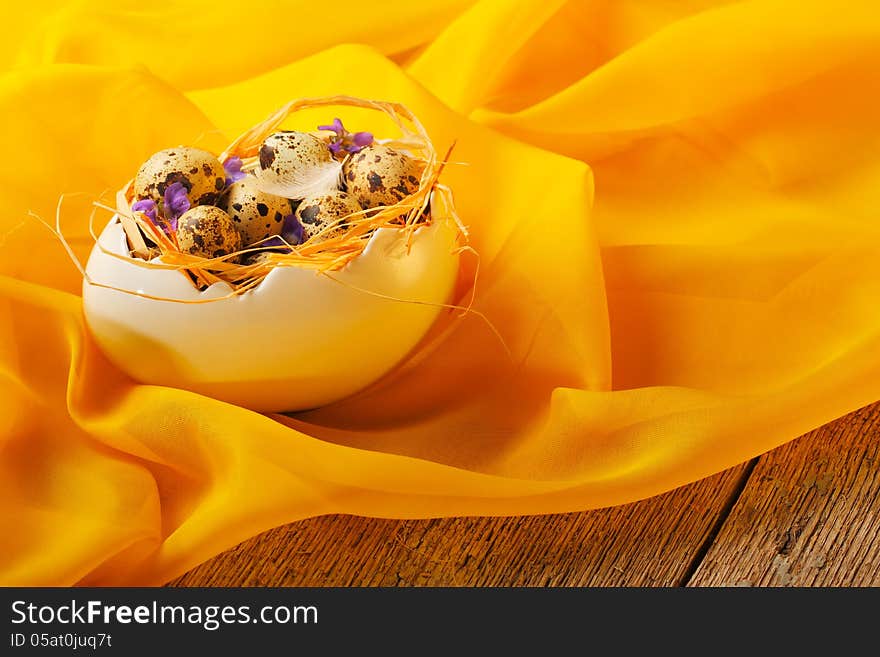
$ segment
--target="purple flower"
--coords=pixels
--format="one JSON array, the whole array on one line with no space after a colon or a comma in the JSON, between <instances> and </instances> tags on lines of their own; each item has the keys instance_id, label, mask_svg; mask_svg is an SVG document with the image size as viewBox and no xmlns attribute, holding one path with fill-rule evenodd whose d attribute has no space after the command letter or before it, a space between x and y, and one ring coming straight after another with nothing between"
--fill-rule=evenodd
<instances>
[{"instance_id":1,"label":"purple flower","mask_svg":"<svg viewBox=\"0 0 880 657\"><path fill-rule=\"evenodd\" d=\"M294 214L290 214L284 217L281 234L283 238L288 244L295 245L300 244L303 240L304 228Z\"/></svg>"},{"instance_id":2,"label":"purple flower","mask_svg":"<svg viewBox=\"0 0 880 657\"><path fill-rule=\"evenodd\" d=\"M351 138L355 148L349 147L346 149L353 153L357 152L363 148L372 144L374 139L372 133L363 131L352 134Z\"/></svg>"},{"instance_id":3,"label":"purple flower","mask_svg":"<svg viewBox=\"0 0 880 657\"><path fill-rule=\"evenodd\" d=\"M167 187L164 194L164 207L163 212L170 225L172 230L177 230L177 219L191 207L186 188L179 182L175 182Z\"/></svg>"},{"instance_id":4,"label":"purple flower","mask_svg":"<svg viewBox=\"0 0 880 657\"><path fill-rule=\"evenodd\" d=\"M158 209L156 203L151 199L143 199L134 203L131 209L135 212L141 212L154 224L156 223L157 213Z\"/></svg>"},{"instance_id":5,"label":"purple flower","mask_svg":"<svg viewBox=\"0 0 880 657\"><path fill-rule=\"evenodd\" d=\"M260 243L260 250L282 253L288 253L292 250L287 245L296 245L302 243L303 233L303 226L296 218L294 214L289 214L284 217L282 228L281 236L273 236Z\"/></svg>"},{"instance_id":6,"label":"purple flower","mask_svg":"<svg viewBox=\"0 0 880 657\"><path fill-rule=\"evenodd\" d=\"M366 132L361 132L351 133L345 130L344 126L339 118L335 118L332 124L318 126L318 130L324 130L334 132L335 136L331 138L331 142L328 146L331 151L335 154L343 150L349 153L357 153L365 147L371 145L374 139L372 133Z\"/></svg>"},{"instance_id":7,"label":"purple flower","mask_svg":"<svg viewBox=\"0 0 880 657\"><path fill-rule=\"evenodd\" d=\"M334 118L333 124L328 125L324 125L318 126L319 130L331 131L336 133L339 138L346 132L340 118Z\"/></svg>"},{"instance_id":8,"label":"purple flower","mask_svg":"<svg viewBox=\"0 0 880 657\"><path fill-rule=\"evenodd\" d=\"M241 171L242 161L240 157L236 156L231 156L223 165L226 175L226 187L245 177L246 173Z\"/></svg>"}]
</instances>

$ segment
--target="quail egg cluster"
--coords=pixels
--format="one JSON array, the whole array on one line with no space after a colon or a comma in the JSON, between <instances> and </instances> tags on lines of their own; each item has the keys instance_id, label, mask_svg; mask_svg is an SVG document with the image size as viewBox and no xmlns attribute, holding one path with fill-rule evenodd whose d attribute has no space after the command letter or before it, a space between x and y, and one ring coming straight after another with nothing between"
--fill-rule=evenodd
<instances>
[{"instance_id":1,"label":"quail egg cluster","mask_svg":"<svg viewBox=\"0 0 880 657\"><path fill-rule=\"evenodd\" d=\"M320 126L317 133L278 130L265 138L255 156L244 163L235 156L223 162L207 151L191 147L168 148L155 153L142 164L133 180L133 211L142 213L148 220L175 239L180 251L206 258L221 258L235 262L238 252L248 248L253 253L246 262L253 262L259 251L288 249L304 242L317 243L338 236L350 228L353 215L363 217L380 208L395 205L418 190L424 165L409 154L375 142L370 132L348 133L338 118L330 125Z\"/></svg>"}]
</instances>

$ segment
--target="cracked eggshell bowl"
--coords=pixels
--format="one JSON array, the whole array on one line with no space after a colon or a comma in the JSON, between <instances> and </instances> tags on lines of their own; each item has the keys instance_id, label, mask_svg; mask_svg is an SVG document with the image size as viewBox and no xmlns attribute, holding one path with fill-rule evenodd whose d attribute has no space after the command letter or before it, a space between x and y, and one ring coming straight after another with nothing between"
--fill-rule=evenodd
<instances>
[{"instance_id":1,"label":"cracked eggshell bowl","mask_svg":"<svg viewBox=\"0 0 880 657\"><path fill-rule=\"evenodd\" d=\"M98 244L123 259L104 253L96 244L87 263L83 289L84 317L99 347L112 362L137 381L189 390L262 412L281 412L309 409L336 401L359 391L387 373L417 345L442 310L440 306L403 302L399 299L437 304L447 303L457 278L456 228L447 221L437 220L416 230L409 252L404 232L391 228L377 229L362 253L331 278L300 267L275 267L257 287L240 295L200 304L155 300L98 286L90 282L157 297L194 301L227 296L231 287L219 282L200 292L181 271L142 267L128 259L128 244L122 226L115 216L99 237ZM396 299L384 299L363 290Z\"/></svg>"}]
</instances>

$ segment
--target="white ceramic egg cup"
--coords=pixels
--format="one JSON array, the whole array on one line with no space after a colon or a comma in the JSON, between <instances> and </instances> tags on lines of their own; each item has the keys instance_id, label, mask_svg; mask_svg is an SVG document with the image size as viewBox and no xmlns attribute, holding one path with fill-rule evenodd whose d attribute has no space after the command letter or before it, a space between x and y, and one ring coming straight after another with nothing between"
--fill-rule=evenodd
<instances>
[{"instance_id":1,"label":"white ceramic egg cup","mask_svg":"<svg viewBox=\"0 0 880 657\"><path fill-rule=\"evenodd\" d=\"M385 227L375 231L363 253L329 277L301 267L275 267L257 287L240 295L225 298L232 289L225 283L217 283L199 292L183 272L141 266L130 260L125 232L115 215L99 237L100 247L123 258L104 253L96 244L87 263L83 294L85 318L99 347L113 363L139 382L186 389L262 412L279 412L311 409L347 397L382 377L406 356L426 333L451 295L457 276L456 229L444 220L417 229L408 251L404 232ZM207 303L183 303L151 299L94 285L88 281L155 297L188 301L218 299Z\"/></svg>"}]
</instances>

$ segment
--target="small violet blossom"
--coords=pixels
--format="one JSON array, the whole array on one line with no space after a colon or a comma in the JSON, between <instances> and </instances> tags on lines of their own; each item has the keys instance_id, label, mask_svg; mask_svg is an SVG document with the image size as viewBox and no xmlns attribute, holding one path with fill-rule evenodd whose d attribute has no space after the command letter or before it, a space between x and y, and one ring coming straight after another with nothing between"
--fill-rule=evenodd
<instances>
[{"instance_id":1,"label":"small violet blossom","mask_svg":"<svg viewBox=\"0 0 880 657\"><path fill-rule=\"evenodd\" d=\"M151 199L143 199L133 203L131 210L137 212L141 212L155 225L157 217L157 213L158 209L156 203Z\"/></svg>"},{"instance_id":2,"label":"small violet blossom","mask_svg":"<svg viewBox=\"0 0 880 657\"><path fill-rule=\"evenodd\" d=\"M335 136L331 138L329 148L335 155L342 151L346 151L349 153L357 153L365 147L371 145L374 139L372 133L368 132L361 132L351 133L346 130L339 118L335 118L332 124L318 126L318 130L324 130L334 132Z\"/></svg>"},{"instance_id":3,"label":"small violet blossom","mask_svg":"<svg viewBox=\"0 0 880 657\"><path fill-rule=\"evenodd\" d=\"M227 187L245 177L247 173L241 171L242 161L240 157L236 156L231 156L223 165L226 175L226 185Z\"/></svg>"},{"instance_id":4,"label":"small violet blossom","mask_svg":"<svg viewBox=\"0 0 880 657\"><path fill-rule=\"evenodd\" d=\"M296 218L294 214L289 214L284 217L281 235L272 237L261 243L261 247L269 251L284 253L289 253L291 250L288 245L297 245L302 242L303 234L303 226Z\"/></svg>"},{"instance_id":5,"label":"small violet blossom","mask_svg":"<svg viewBox=\"0 0 880 657\"><path fill-rule=\"evenodd\" d=\"M164 194L164 211L165 217L168 221L172 230L177 231L177 221L180 216L190 209L191 205L186 188L179 182L175 182L167 187Z\"/></svg>"},{"instance_id":6,"label":"small violet blossom","mask_svg":"<svg viewBox=\"0 0 880 657\"><path fill-rule=\"evenodd\" d=\"M287 214L284 218L281 235L288 244L297 245L303 242L304 228L294 214Z\"/></svg>"}]
</instances>

